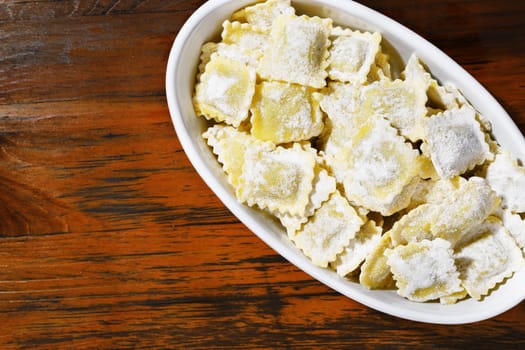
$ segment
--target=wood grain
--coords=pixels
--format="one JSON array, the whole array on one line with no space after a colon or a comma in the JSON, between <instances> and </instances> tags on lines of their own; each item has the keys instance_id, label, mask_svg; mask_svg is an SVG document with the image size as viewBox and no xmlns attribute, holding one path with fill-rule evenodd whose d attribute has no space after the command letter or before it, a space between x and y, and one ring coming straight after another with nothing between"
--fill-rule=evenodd
<instances>
[{"instance_id":1,"label":"wood grain","mask_svg":"<svg viewBox=\"0 0 525 350\"><path fill-rule=\"evenodd\" d=\"M342 296L303 273L275 253L232 216L195 173L180 146L169 117L164 94L164 74L170 47L181 25L203 1L78 0L74 1L0 0L0 324L0 349L83 349L186 348L219 349L334 348L465 348L490 349L519 348L525 346L525 303L493 319L465 326L435 326L398 319L375 311ZM397 20L440 47L479 80L502 104L525 133L525 2L515 1L399 1L373 0L361 2Z\"/></svg>"}]
</instances>

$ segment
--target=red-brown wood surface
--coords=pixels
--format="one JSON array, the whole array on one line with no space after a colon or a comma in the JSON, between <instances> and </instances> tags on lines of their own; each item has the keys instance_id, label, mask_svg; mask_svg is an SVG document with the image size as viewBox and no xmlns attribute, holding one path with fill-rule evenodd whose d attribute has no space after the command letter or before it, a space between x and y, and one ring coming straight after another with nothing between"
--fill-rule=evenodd
<instances>
[{"instance_id":1,"label":"red-brown wood surface","mask_svg":"<svg viewBox=\"0 0 525 350\"><path fill-rule=\"evenodd\" d=\"M103 349L160 348L409 348L413 346L439 348L518 348L525 346L525 303L493 319L464 326L437 326L403 320L374 311L331 290L288 263L243 226L210 191L190 165L172 127L165 99L164 74L170 47L182 24L204 1L118 0L78 0L74 1L0 0L0 325L0 348ZM506 108L523 133L525 129L525 2L512 0L457 1L369 0L361 2L395 19L429 39L475 76Z\"/></svg>"}]
</instances>

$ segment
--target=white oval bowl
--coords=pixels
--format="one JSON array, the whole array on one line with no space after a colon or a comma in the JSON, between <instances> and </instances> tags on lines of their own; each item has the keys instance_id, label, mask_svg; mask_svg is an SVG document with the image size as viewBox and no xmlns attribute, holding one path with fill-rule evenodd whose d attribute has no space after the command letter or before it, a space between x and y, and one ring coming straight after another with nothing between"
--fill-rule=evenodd
<instances>
[{"instance_id":1,"label":"white oval bowl","mask_svg":"<svg viewBox=\"0 0 525 350\"><path fill-rule=\"evenodd\" d=\"M480 302L470 298L453 305L442 305L438 303L415 303L398 296L395 291L374 291L340 277L333 271L315 266L288 239L283 228L257 210L239 203L219 164L201 136L207 125L203 118L198 118L193 110L192 97L201 44L218 39L222 22L230 17L233 12L255 2L251 0L210 0L197 10L187 21L179 32L170 52L166 76L166 94L172 120L179 139L190 161L198 173L232 213L262 240L289 261L313 277L349 298L382 312L409 320L440 324L458 324L474 322L494 317L520 303L525 297L525 268L520 271ZM405 62L412 53L416 53L440 82L452 82L458 87L479 112L492 122L495 136L499 143L520 159L525 160L525 140L513 121L496 100L468 73L443 52L421 37L395 21L369 8L349 0L342 1L324 0L299 0L291 2L300 13L332 18L336 24L362 30L377 31L394 47Z\"/></svg>"}]
</instances>

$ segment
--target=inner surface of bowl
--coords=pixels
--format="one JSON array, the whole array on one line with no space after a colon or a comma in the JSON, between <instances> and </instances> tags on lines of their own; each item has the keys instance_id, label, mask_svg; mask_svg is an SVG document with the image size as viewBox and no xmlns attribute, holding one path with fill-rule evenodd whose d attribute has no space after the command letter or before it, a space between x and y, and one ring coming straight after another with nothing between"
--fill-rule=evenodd
<instances>
[{"instance_id":1,"label":"inner surface of bowl","mask_svg":"<svg viewBox=\"0 0 525 350\"><path fill-rule=\"evenodd\" d=\"M452 305L442 305L438 303L417 303L402 298L394 291L371 291L355 282L340 277L333 271L315 266L289 241L283 228L276 222L259 211L238 203L220 165L201 136L209 124L202 118L197 117L193 108L192 97L201 45L211 40L218 41L222 22L230 17L233 12L255 2L251 0L232 1L222 0L211 0L203 5L187 22L178 35L172 48L167 68L166 89L170 113L179 139L188 157L199 174L229 209L252 231L266 243L285 258L312 276L341 293L374 309L403 318L430 323L453 324L473 322L494 316L512 307L524 298L525 269L523 269L481 301L467 299ZM356 29L380 32L388 44L396 49L392 52L405 62L412 53L416 53L440 82L452 82L461 90L478 111L493 123L494 133L501 145L523 160L525 159L525 140L506 112L480 84L444 53L411 31L390 19L368 8L351 1L311 0L291 1L299 13L332 18L335 23ZM231 249L237 249L233 243Z\"/></svg>"}]
</instances>

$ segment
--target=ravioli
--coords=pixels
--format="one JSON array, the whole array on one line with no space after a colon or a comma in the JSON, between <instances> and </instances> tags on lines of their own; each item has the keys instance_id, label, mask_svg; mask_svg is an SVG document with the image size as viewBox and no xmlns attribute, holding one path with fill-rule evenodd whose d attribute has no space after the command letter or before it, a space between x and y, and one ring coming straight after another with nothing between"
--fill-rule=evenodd
<instances>
[{"instance_id":1,"label":"ravioli","mask_svg":"<svg viewBox=\"0 0 525 350\"><path fill-rule=\"evenodd\" d=\"M420 242L413 242L406 245L401 245L386 251L387 262L391 269L400 295L414 301L420 302L433 300L448 296L463 291L455 263L453 251L449 242L442 239L438 238L434 240L424 240Z\"/></svg>"},{"instance_id":2,"label":"ravioli","mask_svg":"<svg viewBox=\"0 0 525 350\"><path fill-rule=\"evenodd\" d=\"M350 201L356 205L361 206L388 216L408 206L410 199L420 178L419 174L420 170L419 165L420 160L418 152L405 142L385 120L379 119L371 119L356 130L349 139L347 144L332 157L327 159L336 177L344 186L345 194Z\"/></svg>"},{"instance_id":3,"label":"ravioli","mask_svg":"<svg viewBox=\"0 0 525 350\"><path fill-rule=\"evenodd\" d=\"M319 147L325 154L332 155L336 154L345 144L349 138L362 121L358 118L357 111L359 100L358 100L360 91L358 87L351 84L336 82L330 82L323 92L323 96L320 102L320 106L322 110L326 115L325 123L323 131L320 137Z\"/></svg>"},{"instance_id":4,"label":"ravioli","mask_svg":"<svg viewBox=\"0 0 525 350\"><path fill-rule=\"evenodd\" d=\"M387 257L385 254L386 250L394 248L394 246L391 239L390 232L384 233L379 241L370 251L361 267L359 278L359 282L366 287L370 289L390 289L394 287L394 282L390 268L390 267L387 263Z\"/></svg>"},{"instance_id":5,"label":"ravioli","mask_svg":"<svg viewBox=\"0 0 525 350\"><path fill-rule=\"evenodd\" d=\"M483 234L477 239L463 246L456 255L459 268L461 281L470 296L476 299L480 299L498 284L502 282L505 278L511 277L513 273L522 268L524 264L522 252L504 227L498 219L491 217L486 221L482 230Z\"/></svg>"},{"instance_id":6,"label":"ravioli","mask_svg":"<svg viewBox=\"0 0 525 350\"><path fill-rule=\"evenodd\" d=\"M520 214L514 214L508 209L503 211L502 218L503 223L505 227L509 233L514 239L517 245L525 251L525 220L521 218Z\"/></svg>"},{"instance_id":7,"label":"ravioli","mask_svg":"<svg viewBox=\"0 0 525 350\"><path fill-rule=\"evenodd\" d=\"M277 144L308 140L320 134L323 128L322 114L319 105L320 95L311 88L294 84L284 83L272 81L273 82L263 82L257 86L251 110L251 134L260 139L264 140L271 141Z\"/></svg>"},{"instance_id":8,"label":"ravioli","mask_svg":"<svg viewBox=\"0 0 525 350\"><path fill-rule=\"evenodd\" d=\"M259 65L258 72L263 79L278 80L316 88L324 87L326 83L328 60L329 55L328 50L330 43L329 37L332 21L328 19L321 19L317 17L286 15L280 15L273 23L269 42Z\"/></svg>"},{"instance_id":9,"label":"ravioli","mask_svg":"<svg viewBox=\"0 0 525 350\"><path fill-rule=\"evenodd\" d=\"M232 15L232 19L264 27L271 27L275 19L280 15L291 15L295 14L295 10L291 5L290 0L268 0L268 1L249 6L236 12Z\"/></svg>"},{"instance_id":10,"label":"ravioli","mask_svg":"<svg viewBox=\"0 0 525 350\"><path fill-rule=\"evenodd\" d=\"M229 51L225 54L231 57L235 55L242 61L255 68L256 68L263 54L269 38L269 30L266 28L246 23L241 23L236 21L232 22L227 20L223 24L223 30L221 34L222 39L219 50L223 52ZM232 50L236 54L231 54Z\"/></svg>"},{"instance_id":11,"label":"ravioli","mask_svg":"<svg viewBox=\"0 0 525 350\"><path fill-rule=\"evenodd\" d=\"M439 212L436 221L432 223L431 231L434 237L446 238L453 246L470 239L475 235L478 227L485 219L495 211L500 202L499 198L494 191L493 192L484 179L477 177L472 177L468 181L461 183L457 190L450 192L449 196L442 202L437 205Z\"/></svg>"},{"instance_id":12,"label":"ravioli","mask_svg":"<svg viewBox=\"0 0 525 350\"><path fill-rule=\"evenodd\" d=\"M198 114L218 122L223 122L238 127L242 121L248 117L248 113L255 88L256 73L254 69L234 60L218 55L212 55L210 61L206 64L204 73L200 77L200 81L196 87L194 102L195 109Z\"/></svg>"},{"instance_id":13,"label":"ravioli","mask_svg":"<svg viewBox=\"0 0 525 350\"><path fill-rule=\"evenodd\" d=\"M485 139L485 135L482 131L480 125L475 118L476 114L475 110L467 106L464 106L459 109L448 110L433 116L428 119L425 130L425 139L428 144L428 150L435 168L441 178L450 178L461 174L484 162L491 157L489 147Z\"/></svg>"},{"instance_id":14,"label":"ravioli","mask_svg":"<svg viewBox=\"0 0 525 350\"><path fill-rule=\"evenodd\" d=\"M359 32L346 29L340 31L332 42L329 52L330 56L328 70L328 74L330 79L337 81L362 84L367 81L367 77L373 63L375 63L375 59L380 49L381 37L379 33Z\"/></svg>"},{"instance_id":15,"label":"ravioli","mask_svg":"<svg viewBox=\"0 0 525 350\"><path fill-rule=\"evenodd\" d=\"M298 215L304 215L312 188L316 158L313 150L305 150L298 145L291 148L284 148L280 147L270 151L255 149L248 149L245 155L242 171L236 193L239 200L251 206L256 205L260 208L283 214Z\"/></svg>"},{"instance_id":16,"label":"ravioli","mask_svg":"<svg viewBox=\"0 0 525 350\"><path fill-rule=\"evenodd\" d=\"M313 217L304 225L303 229L295 234L292 238L297 247L317 265L323 267L327 267L329 263L335 261L337 257L355 236L363 223L363 221L355 210L342 195L336 192L315 212Z\"/></svg>"}]
</instances>

